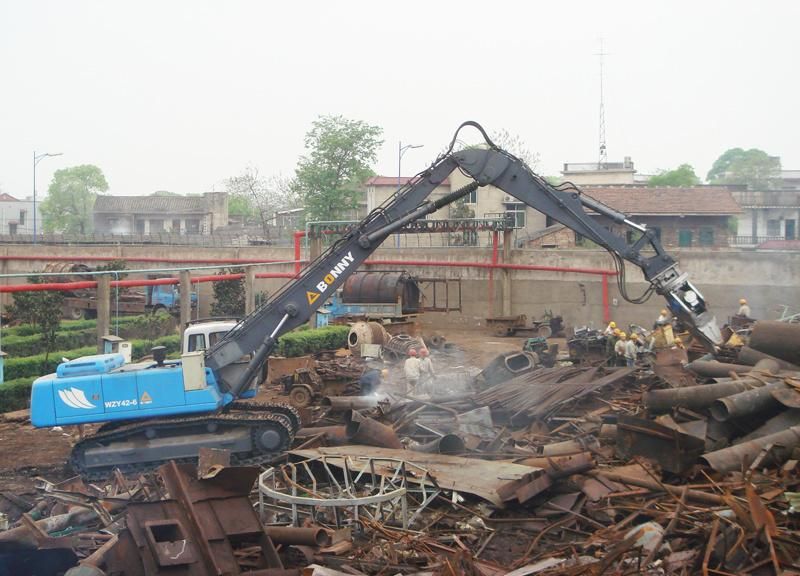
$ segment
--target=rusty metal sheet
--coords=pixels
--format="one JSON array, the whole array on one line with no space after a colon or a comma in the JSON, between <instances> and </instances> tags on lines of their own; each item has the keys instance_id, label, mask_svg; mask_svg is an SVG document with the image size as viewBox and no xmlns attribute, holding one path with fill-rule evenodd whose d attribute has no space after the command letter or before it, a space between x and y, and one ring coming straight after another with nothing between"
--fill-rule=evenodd
<instances>
[{"instance_id":1,"label":"rusty metal sheet","mask_svg":"<svg viewBox=\"0 0 800 576\"><path fill-rule=\"evenodd\" d=\"M705 440L690 435L651 421L624 415L620 415L617 425L617 453L623 459L628 459L633 456L640 455L657 461L664 470L676 473L680 473L692 466L703 453L705 449Z\"/></svg>"},{"instance_id":2,"label":"rusty metal sheet","mask_svg":"<svg viewBox=\"0 0 800 576\"><path fill-rule=\"evenodd\" d=\"M697 380L695 375L685 370L684 366L688 361L688 355L686 349L674 348L663 348L657 350L653 370L656 375L674 388L689 386L696 384Z\"/></svg>"},{"instance_id":3,"label":"rusty metal sheet","mask_svg":"<svg viewBox=\"0 0 800 576\"><path fill-rule=\"evenodd\" d=\"M361 457L379 458L410 462L419 467L427 470L435 479L439 487L443 489L467 493L480 497L500 507L505 506L499 492L508 483L525 479L529 481L545 473L543 469L502 461L487 461L447 455L365 446L343 446L291 451L293 457L301 459L316 459L324 456L328 464L342 469L347 459L349 467ZM387 467L385 471L377 467L376 472L389 474L395 467ZM414 477L408 481L414 482Z\"/></svg>"}]
</instances>

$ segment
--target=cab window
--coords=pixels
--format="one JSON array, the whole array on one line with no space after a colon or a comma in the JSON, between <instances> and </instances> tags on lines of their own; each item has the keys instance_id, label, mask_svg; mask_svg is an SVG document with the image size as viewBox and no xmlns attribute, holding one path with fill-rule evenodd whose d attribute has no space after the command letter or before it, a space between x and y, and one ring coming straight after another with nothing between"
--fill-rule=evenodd
<instances>
[{"instance_id":1,"label":"cab window","mask_svg":"<svg viewBox=\"0 0 800 576\"><path fill-rule=\"evenodd\" d=\"M192 352L206 349L205 340L205 335L201 333L190 335L188 345L188 351Z\"/></svg>"}]
</instances>

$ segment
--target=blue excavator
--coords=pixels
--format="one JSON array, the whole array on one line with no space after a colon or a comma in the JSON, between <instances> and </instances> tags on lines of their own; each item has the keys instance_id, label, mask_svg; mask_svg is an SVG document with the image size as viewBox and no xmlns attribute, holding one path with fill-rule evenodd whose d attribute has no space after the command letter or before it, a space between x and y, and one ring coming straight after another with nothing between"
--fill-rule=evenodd
<instances>
[{"instance_id":1,"label":"blue excavator","mask_svg":"<svg viewBox=\"0 0 800 576\"><path fill-rule=\"evenodd\" d=\"M56 373L37 378L32 387L31 420L34 426L41 427L101 423L97 432L75 444L70 463L81 475L91 478L105 477L116 467L127 473L151 469L168 460L189 461L196 459L200 447L230 449L235 464L256 464L271 461L289 448L301 421L291 406L254 401L257 378L280 336L306 323L318 307L393 233L484 186L494 186L607 249L614 259L621 296L638 304L654 293L664 296L670 310L692 328L694 335L710 349L721 343L720 330L703 297L662 246L653 231L587 195L570 183L554 186L532 171L524 162L493 144L483 128L473 121L461 124L445 152L429 167L351 229L262 306L243 319L208 350L183 354L179 361L166 361L162 352L149 362L124 364L120 355L108 354L80 358L59 364ZM625 289L625 261L638 266L651 286L639 298L630 298ZM456 169L472 177L473 182L434 201L427 198ZM454 151L457 135L466 125L477 129L486 141L484 146ZM635 240L608 230L594 215L603 215L622 227L639 232Z\"/></svg>"}]
</instances>

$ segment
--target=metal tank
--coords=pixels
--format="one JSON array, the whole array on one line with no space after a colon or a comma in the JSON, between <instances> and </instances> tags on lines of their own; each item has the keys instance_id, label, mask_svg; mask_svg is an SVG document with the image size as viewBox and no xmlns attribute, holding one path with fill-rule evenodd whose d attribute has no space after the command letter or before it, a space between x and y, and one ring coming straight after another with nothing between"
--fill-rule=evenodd
<instances>
[{"instance_id":1,"label":"metal tank","mask_svg":"<svg viewBox=\"0 0 800 576\"><path fill-rule=\"evenodd\" d=\"M342 290L342 302L350 304L395 303L400 299L402 304L402 314L414 314L421 311L421 292L416 278L406 272L388 271L386 272L359 272L354 274L346 280Z\"/></svg>"}]
</instances>

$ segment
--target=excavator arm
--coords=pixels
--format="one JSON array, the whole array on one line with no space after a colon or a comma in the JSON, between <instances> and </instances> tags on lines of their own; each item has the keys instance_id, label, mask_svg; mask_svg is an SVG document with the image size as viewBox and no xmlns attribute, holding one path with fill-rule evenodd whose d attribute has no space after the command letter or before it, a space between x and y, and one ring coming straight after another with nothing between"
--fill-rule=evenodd
<instances>
[{"instance_id":1,"label":"excavator arm","mask_svg":"<svg viewBox=\"0 0 800 576\"><path fill-rule=\"evenodd\" d=\"M468 121L459 128L469 125L480 130L487 142L487 148L474 148L452 153L455 135L447 152L341 238L290 282L266 304L245 318L206 354L206 366L214 371L224 390L237 398L264 363L279 336L305 323L328 298L381 244L387 237L410 222L421 218L469 194L480 186L493 185L607 249L617 263L622 294L627 298L624 281L625 260L639 267L650 286L646 296L655 291L665 297L672 312L692 327L694 334L711 348L721 343L721 333L701 294L679 270L676 262L663 248L653 232L584 194L572 185L553 186L529 169L525 163L493 144L480 126ZM426 199L457 168L473 178L473 182L434 201ZM635 241L631 242L601 225L592 213L604 215L616 223L641 233ZM251 361L243 371L235 361L248 354L254 354Z\"/></svg>"}]
</instances>

